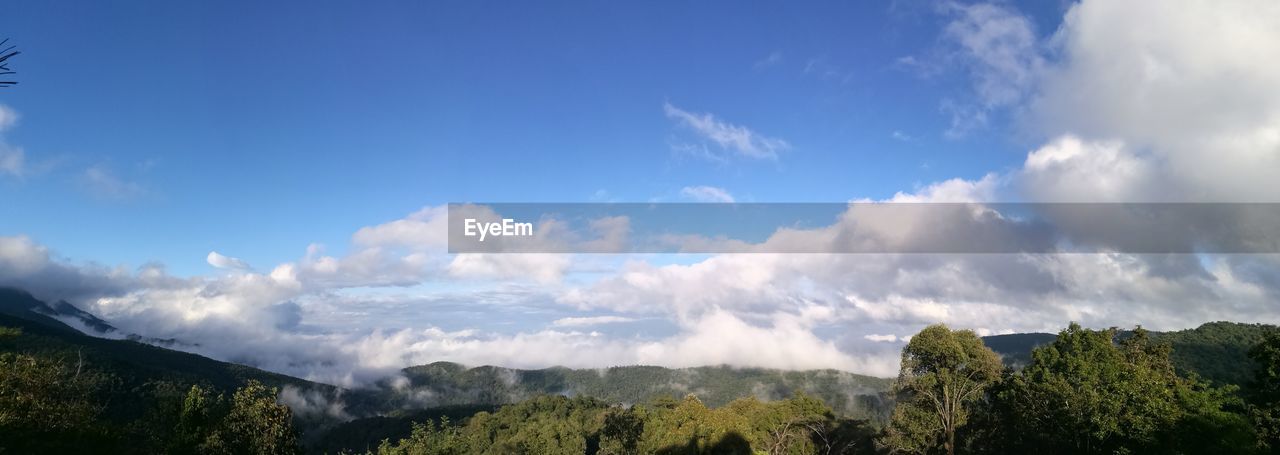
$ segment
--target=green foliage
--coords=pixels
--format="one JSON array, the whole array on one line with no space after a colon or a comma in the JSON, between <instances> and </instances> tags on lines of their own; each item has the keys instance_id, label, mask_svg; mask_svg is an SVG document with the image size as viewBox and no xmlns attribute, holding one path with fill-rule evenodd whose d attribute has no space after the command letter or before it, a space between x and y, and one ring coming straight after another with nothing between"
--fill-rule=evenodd
<instances>
[{"instance_id":1,"label":"green foliage","mask_svg":"<svg viewBox=\"0 0 1280 455\"><path fill-rule=\"evenodd\" d=\"M889 406L884 394L890 387L890 380L831 370L787 371L757 368L738 368L723 366L674 369L651 366L629 366L600 369L572 369L556 367L539 370L524 370L485 366L470 369L447 361L403 369L410 383L407 389L397 389L385 383L383 389L389 391L379 408L390 409L405 407L474 405L499 405L519 402L543 394L587 395L614 403L642 403L664 395L679 396L694 393L708 406L719 407L741 397L755 396L765 400L785 399L800 391L819 397L842 415L883 421L887 417ZM431 403L416 402L413 398L424 395L435 397Z\"/></svg>"},{"instance_id":2,"label":"green foliage","mask_svg":"<svg viewBox=\"0 0 1280 455\"><path fill-rule=\"evenodd\" d=\"M105 438L105 428L97 424L97 419L103 408L95 396L97 389L109 383L112 378L54 358L0 352L0 449L6 448L21 452L54 452L94 444Z\"/></svg>"},{"instance_id":3,"label":"green foliage","mask_svg":"<svg viewBox=\"0 0 1280 455\"><path fill-rule=\"evenodd\" d=\"M903 453L930 453L941 447L948 453L954 453L956 445L956 432L969 421L970 409L981 398L986 388L999 379L1003 367L999 356L989 349L974 332L967 330L953 331L941 324L929 326L913 337L903 351L900 374L895 386L898 400L883 442L891 451Z\"/></svg>"},{"instance_id":4,"label":"green foliage","mask_svg":"<svg viewBox=\"0 0 1280 455\"><path fill-rule=\"evenodd\" d=\"M1179 375L1186 377L1195 375L1217 386L1230 385L1243 385L1253 378L1253 368L1247 352L1261 342L1269 334L1280 333L1280 328L1273 325L1224 322L1210 322L1193 329L1162 333L1147 332L1153 339L1171 345L1170 359ZM1029 363L1032 350L1055 340L1056 335L1041 333L1025 333L983 337L983 341L993 350L1000 354L1007 366L1020 369ZM1126 331L1117 331L1117 339L1131 335Z\"/></svg>"},{"instance_id":5,"label":"green foliage","mask_svg":"<svg viewBox=\"0 0 1280 455\"><path fill-rule=\"evenodd\" d=\"M1246 385L1253 377L1252 363L1249 356L1250 349L1262 342L1267 336L1280 333L1280 328L1271 325L1222 322L1211 322L1194 329L1154 334L1152 338L1170 345L1172 349L1170 358L1178 373L1184 376L1197 375L1215 385Z\"/></svg>"},{"instance_id":6,"label":"green foliage","mask_svg":"<svg viewBox=\"0 0 1280 455\"><path fill-rule=\"evenodd\" d=\"M312 451L321 453L363 452L377 448L382 441L394 441L409 437L417 426L424 422L432 422L444 419L452 421L462 421L480 412L495 412L499 406L452 406L411 411L395 411L383 416L376 416L357 419L337 425L324 432L311 446Z\"/></svg>"},{"instance_id":7,"label":"green foliage","mask_svg":"<svg viewBox=\"0 0 1280 455\"><path fill-rule=\"evenodd\" d=\"M638 414L621 409L611 409L605 414L603 426L601 432L601 441L600 454L612 455L631 454L637 451L644 432L644 421Z\"/></svg>"},{"instance_id":8,"label":"green foliage","mask_svg":"<svg viewBox=\"0 0 1280 455\"><path fill-rule=\"evenodd\" d=\"M678 401L662 399L628 408L613 406L592 398L553 396L542 396L504 407L493 413L481 412L468 419L464 425L454 425L444 418L438 426L429 422L415 425L411 436L396 442L385 441L377 450L377 454L636 454L764 453L771 454L830 454L851 453L870 448L871 431L861 422L836 418L820 400L802 394L790 399L767 403L751 398L737 400L722 408L708 408L693 395Z\"/></svg>"},{"instance_id":9,"label":"green foliage","mask_svg":"<svg viewBox=\"0 0 1280 455\"><path fill-rule=\"evenodd\" d=\"M292 427L292 414L289 407L276 403L277 389L266 387L256 381L251 381L234 393L230 410L222 422L224 438L230 453L279 454L290 454L298 451L298 439Z\"/></svg>"},{"instance_id":10,"label":"green foliage","mask_svg":"<svg viewBox=\"0 0 1280 455\"><path fill-rule=\"evenodd\" d=\"M1256 364L1255 376L1251 384L1249 396L1249 411L1258 433L1258 448L1273 454L1280 453L1280 334L1273 333L1269 335L1260 343L1249 351L1249 357Z\"/></svg>"},{"instance_id":11,"label":"green foliage","mask_svg":"<svg viewBox=\"0 0 1280 455\"><path fill-rule=\"evenodd\" d=\"M379 447L377 453L388 455L459 455L467 453L467 442L462 436L461 429L451 424L447 417L441 419L440 426L436 427L432 421L414 424L410 437L393 444L385 439Z\"/></svg>"},{"instance_id":12,"label":"green foliage","mask_svg":"<svg viewBox=\"0 0 1280 455\"><path fill-rule=\"evenodd\" d=\"M1125 453L1130 452L1197 453L1187 447L1192 443L1221 454L1241 446L1251 446L1252 435L1242 420L1224 411L1230 390L1212 389L1202 383L1177 376L1169 358L1170 346L1156 342L1141 328L1116 343L1116 330L1093 331L1073 324L1052 343L1033 351L1031 363L1018 374L1009 376L994 398L997 408L1004 412L1003 425L1006 448L1014 451L1035 450L1052 453Z\"/></svg>"},{"instance_id":13,"label":"green foliage","mask_svg":"<svg viewBox=\"0 0 1280 455\"><path fill-rule=\"evenodd\" d=\"M251 379L229 399L204 386L183 380L190 376L157 374L156 370L142 366L158 359L118 359L118 343L136 343L93 339L26 320L0 315L4 322L23 326L22 330L3 328L0 337L0 453L79 453L90 452L204 454L244 453L265 454L297 453L299 445L289 408L276 402L277 390Z\"/></svg>"},{"instance_id":14,"label":"green foliage","mask_svg":"<svg viewBox=\"0 0 1280 455\"><path fill-rule=\"evenodd\" d=\"M253 380L234 392L230 399L198 385L192 386L182 398L167 396L161 399L160 412L149 420L160 432L159 446L164 448L164 452L174 454L290 454L300 452L289 409L275 401L276 391Z\"/></svg>"}]
</instances>

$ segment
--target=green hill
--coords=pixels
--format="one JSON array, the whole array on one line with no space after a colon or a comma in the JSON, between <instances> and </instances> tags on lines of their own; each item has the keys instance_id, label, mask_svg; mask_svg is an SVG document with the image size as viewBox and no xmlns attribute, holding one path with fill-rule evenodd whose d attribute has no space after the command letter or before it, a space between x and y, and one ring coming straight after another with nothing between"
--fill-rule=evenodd
<instances>
[{"instance_id":1,"label":"green hill","mask_svg":"<svg viewBox=\"0 0 1280 455\"><path fill-rule=\"evenodd\" d=\"M291 386L307 393L314 392L332 400L343 393L342 389L332 386L140 342L138 336L127 339L109 339L87 335L61 321L60 318L83 316L102 325L83 324L87 329L118 333L104 322L63 302L51 307L22 291L0 288L0 325L11 333L0 338L0 355L21 354L63 365L73 371L91 372L103 379L94 387L95 402L102 404L101 417L122 426L147 418L159 401L179 399L193 384L223 393L230 393L252 380L277 388ZM306 437L314 438L323 429L341 423L333 416L314 414L296 414L295 423ZM364 401L352 400L351 412L373 414L374 410L360 406Z\"/></svg>"},{"instance_id":2,"label":"green hill","mask_svg":"<svg viewBox=\"0 0 1280 455\"><path fill-rule=\"evenodd\" d=\"M1178 373L1182 375L1194 374L1216 385L1235 384L1245 386L1253 376L1253 363L1247 356L1248 350L1262 341L1266 334L1280 331L1280 327L1264 324L1224 322L1209 322L1196 328L1170 332L1149 332L1154 340L1168 343L1172 347L1171 359ZM1024 333L983 337L984 343L1002 356L1005 364L1015 368L1023 366L1029 361L1031 349L1052 341L1057 335L1044 333ZM1121 331L1118 336L1128 336L1129 331Z\"/></svg>"},{"instance_id":3,"label":"green hill","mask_svg":"<svg viewBox=\"0 0 1280 455\"><path fill-rule=\"evenodd\" d=\"M1020 368L1030 362L1030 353L1034 348L1051 342L1056 338L1056 334L1038 333L1020 333L1016 334L997 335L982 337L984 344L1001 356L1004 363L1009 366L1016 368Z\"/></svg>"},{"instance_id":4,"label":"green hill","mask_svg":"<svg viewBox=\"0 0 1280 455\"><path fill-rule=\"evenodd\" d=\"M610 402L631 404L648 401L659 396L681 397L690 394L696 395L710 407L722 406L738 398L753 396L765 401L785 399L801 391L820 398L838 412L852 417L877 419L884 418L887 407L883 394L890 386L891 380L832 370L787 371L770 369L715 366L676 369L653 366L625 366L600 369L573 369L558 367L534 370L525 370L488 366L469 368L451 362L438 362L404 369L409 385L390 397L400 407L422 407L473 404L502 404L519 402L541 394L556 394L570 396L587 395ZM383 384L385 389L395 389L389 384Z\"/></svg>"},{"instance_id":5,"label":"green hill","mask_svg":"<svg viewBox=\"0 0 1280 455\"><path fill-rule=\"evenodd\" d=\"M338 388L237 364L219 361L195 354L159 347L129 339L107 339L87 335L53 317L43 314L38 310L46 304L21 291L0 288L0 326L22 328L22 335L0 340L0 352L15 352L34 353L86 362L113 373L129 385L141 384L153 381L171 381L189 384L205 384L220 389L234 389L249 380L257 380L269 386L280 387L287 385L333 393Z\"/></svg>"},{"instance_id":6,"label":"green hill","mask_svg":"<svg viewBox=\"0 0 1280 455\"><path fill-rule=\"evenodd\" d=\"M1158 334L1155 338L1170 344L1172 348L1171 359L1179 374L1184 375L1194 373L1217 385L1231 384L1246 385L1253 379L1255 365L1247 354L1250 348L1260 343L1268 333L1280 332L1280 327L1272 325L1225 322L1210 322L1196 328Z\"/></svg>"}]
</instances>

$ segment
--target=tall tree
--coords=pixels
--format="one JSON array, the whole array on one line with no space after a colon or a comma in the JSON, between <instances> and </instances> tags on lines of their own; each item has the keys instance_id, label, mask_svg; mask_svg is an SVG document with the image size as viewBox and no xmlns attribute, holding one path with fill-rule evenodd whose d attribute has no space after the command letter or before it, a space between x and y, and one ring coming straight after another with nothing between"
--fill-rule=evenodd
<instances>
[{"instance_id":1,"label":"tall tree","mask_svg":"<svg viewBox=\"0 0 1280 455\"><path fill-rule=\"evenodd\" d=\"M971 406L982 397L985 389L999 379L1003 368L999 356L984 345L980 338L971 330L951 330L943 324L929 326L913 337L903 350L900 373L895 384L898 403L891 417L890 425L882 441L892 452L915 453L931 453L942 447L947 454L954 454L956 449L956 431L968 421Z\"/></svg>"}]
</instances>

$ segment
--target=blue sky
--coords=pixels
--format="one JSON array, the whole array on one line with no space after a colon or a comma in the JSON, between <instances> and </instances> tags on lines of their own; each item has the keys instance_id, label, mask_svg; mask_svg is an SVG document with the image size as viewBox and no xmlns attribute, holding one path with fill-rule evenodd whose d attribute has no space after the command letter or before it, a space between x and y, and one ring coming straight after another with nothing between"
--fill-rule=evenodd
<instances>
[{"instance_id":1,"label":"blue sky","mask_svg":"<svg viewBox=\"0 0 1280 455\"><path fill-rule=\"evenodd\" d=\"M351 232L367 224L395 219L424 206L456 201L680 200L683 187L710 186L725 189L740 201L830 201L862 197L881 198L937 180L974 177L1019 164L1032 143L1012 125L994 123L957 138L946 137L951 118L940 109L944 100L973 103L966 76L939 59L940 68L924 71L900 61L905 57L925 61L946 50L939 31L946 18L928 6L906 2L834 2L802 6L729 2L602 4L587 2L512 5L481 2L402 2L380 5L333 4L322 7L230 1L184 6L171 3L28 2L10 7L0 28L24 53L15 62L22 83L0 95L21 119L7 136L39 170L21 179L1 180L0 234L28 234L69 258L135 266L159 260L181 275L207 272L203 254L214 248L262 265L294 259L313 241L340 252ZM665 103L790 143L776 159L704 160L673 149L690 135L663 112ZM108 189L84 181L88 168L108 176ZM1052 31L1057 7L1039 27Z\"/></svg>"},{"instance_id":2,"label":"blue sky","mask_svg":"<svg viewBox=\"0 0 1280 455\"><path fill-rule=\"evenodd\" d=\"M696 255L448 254L446 204L453 202L847 202L1280 202L1280 60L1280 6L1273 0L1195 2L1086 0L1044 2L899 0L805 4L750 2L436 2L324 3L25 2L6 6L0 29L23 53L10 61L20 85L0 89L0 286L22 287L45 299L67 299L130 333L186 340L199 353L335 384L359 385L410 365L442 360L516 367L727 364L785 368L831 368L892 377L905 339L929 324L941 322L983 334L1057 330L1069 323L1174 330L1219 320L1280 323L1280 255L1140 255L1101 248L1069 254L702 254ZM995 227L1012 242L1036 241L995 210L863 221L851 205L839 218L750 241L778 246L840 241L911 248L964 241L963 233ZM600 226L624 233L629 225L615 218ZM1084 226L1053 226L1069 240ZM1244 219L1213 220L1213 226L1243 226Z\"/></svg>"}]
</instances>

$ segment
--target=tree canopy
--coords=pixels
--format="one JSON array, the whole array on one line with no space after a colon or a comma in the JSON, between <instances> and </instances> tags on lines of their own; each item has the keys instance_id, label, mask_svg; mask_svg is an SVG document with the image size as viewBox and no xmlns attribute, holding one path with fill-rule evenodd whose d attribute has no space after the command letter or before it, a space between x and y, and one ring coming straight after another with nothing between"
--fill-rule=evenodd
<instances>
[{"instance_id":1,"label":"tree canopy","mask_svg":"<svg viewBox=\"0 0 1280 455\"><path fill-rule=\"evenodd\" d=\"M955 454L956 431L968 422L971 405L981 399L986 388L998 379L1003 368L999 356L985 346L980 338L970 330L952 330L941 324L927 327L912 338L903 350L900 373L895 387L898 404L892 416L884 443L891 451L907 453L926 453L940 444L948 454Z\"/></svg>"}]
</instances>

